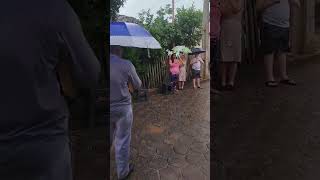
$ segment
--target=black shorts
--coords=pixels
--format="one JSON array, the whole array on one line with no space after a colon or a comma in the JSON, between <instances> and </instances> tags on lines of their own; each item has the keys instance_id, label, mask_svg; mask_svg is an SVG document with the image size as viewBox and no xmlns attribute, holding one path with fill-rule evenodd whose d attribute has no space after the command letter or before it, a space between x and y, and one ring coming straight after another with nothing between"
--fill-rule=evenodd
<instances>
[{"instance_id":1,"label":"black shorts","mask_svg":"<svg viewBox=\"0 0 320 180\"><path fill-rule=\"evenodd\" d=\"M192 69L192 78L194 79L201 78L200 72L202 72L200 70L196 70Z\"/></svg>"},{"instance_id":2,"label":"black shorts","mask_svg":"<svg viewBox=\"0 0 320 180\"><path fill-rule=\"evenodd\" d=\"M267 23L263 23L262 27L261 38L261 52L263 55L280 52L289 52L290 49L289 44L289 28L284 28L272 25Z\"/></svg>"}]
</instances>

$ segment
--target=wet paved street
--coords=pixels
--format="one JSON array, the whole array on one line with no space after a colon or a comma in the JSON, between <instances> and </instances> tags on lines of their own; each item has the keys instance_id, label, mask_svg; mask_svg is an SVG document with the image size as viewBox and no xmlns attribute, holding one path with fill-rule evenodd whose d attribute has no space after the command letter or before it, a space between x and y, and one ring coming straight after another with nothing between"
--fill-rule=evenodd
<instances>
[{"instance_id":1,"label":"wet paved street","mask_svg":"<svg viewBox=\"0 0 320 180\"><path fill-rule=\"evenodd\" d=\"M224 93L223 96L216 98L214 102L214 135L215 139L214 154L215 163L213 164L215 169L214 174L215 180L317 180L320 176L320 92L320 58L316 58L303 62L299 62L292 64L289 68L291 76L299 83L297 87L290 87L283 85L274 89L264 87L263 70L260 66L242 67L241 70L247 72L240 77L240 86L234 93Z\"/></svg>"},{"instance_id":2,"label":"wet paved street","mask_svg":"<svg viewBox=\"0 0 320 180\"><path fill-rule=\"evenodd\" d=\"M151 97L148 101L134 104L134 123L132 133L132 152L131 156L135 166L135 170L130 179L135 180L177 180L181 179L186 180L205 180L209 179L209 170L210 166L209 155L210 132L209 89L209 82L204 82L202 85L204 89L193 90L189 85L183 90L174 95L156 95ZM116 175L114 157L114 150L111 153L112 160L111 165L111 179L115 179Z\"/></svg>"}]
</instances>

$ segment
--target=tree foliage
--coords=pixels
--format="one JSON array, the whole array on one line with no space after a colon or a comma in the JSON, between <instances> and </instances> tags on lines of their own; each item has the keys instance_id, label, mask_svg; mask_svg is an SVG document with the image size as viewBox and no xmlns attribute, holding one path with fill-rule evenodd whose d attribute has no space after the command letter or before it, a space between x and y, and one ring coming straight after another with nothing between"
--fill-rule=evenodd
<instances>
[{"instance_id":1,"label":"tree foliage","mask_svg":"<svg viewBox=\"0 0 320 180\"><path fill-rule=\"evenodd\" d=\"M142 25L160 42L161 46L165 49L171 49L175 45L184 45L191 48L199 44L202 36L202 19L203 13L199 10L196 9L194 5L189 8L182 7L177 9L177 13L174 24L171 19L172 10L171 5L168 4L165 8L161 7L157 12L156 16L152 15L149 10L143 10L139 15L139 19Z\"/></svg>"},{"instance_id":2,"label":"tree foliage","mask_svg":"<svg viewBox=\"0 0 320 180\"><path fill-rule=\"evenodd\" d=\"M167 49L172 49L176 45L184 45L190 48L198 45L202 37L202 19L203 13L199 10L196 9L194 5L189 8L182 7L177 9L177 13L175 23L172 23L172 9L170 3L164 7L160 7L160 8L154 16L149 10L142 10L139 14L139 20L142 26L143 26L151 33L153 37L158 40L162 47L162 50L149 50L151 56L149 59L147 56L148 54L146 49L125 48L125 58L131 60L135 66L139 75L143 75L146 71L148 67L146 62L151 63L160 60L165 54Z\"/></svg>"},{"instance_id":3,"label":"tree foliage","mask_svg":"<svg viewBox=\"0 0 320 180\"><path fill-rule=\"evenodd\" d=\"M188 47L193 47L198 45L202 37L202 20L203 14L200 10L196 10L194 6L190 7L192 8L185 8L177 9L176 23L175 24L176 28L178 32L178 38L179 36L178 43L179 41L181 45L184 45Z\"/></svg>"},{"instance_id":4,"label":"tree foliage","mask_svg":"<svg viewBox=\"0 0 320 180\"><path fill-rule=\"evenodd\" d=\"M110 0L110 15L109 19L112 21L116 19L118 13L120 8L123 6L126 1L127 0Z\"/></svg>"}]
</instances>

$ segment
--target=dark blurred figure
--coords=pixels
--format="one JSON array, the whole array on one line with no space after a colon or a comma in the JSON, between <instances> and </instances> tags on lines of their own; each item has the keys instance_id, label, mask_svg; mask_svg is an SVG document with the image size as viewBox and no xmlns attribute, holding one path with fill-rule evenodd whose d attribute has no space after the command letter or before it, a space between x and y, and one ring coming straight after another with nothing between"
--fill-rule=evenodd
<instances>
[{"instance_id":1,"label":"dark blurred figure","mask_svg":"<svg viewBox=\"0 0 320 180\"><path fill-rule=\"evenodd\" d=\"M236 77L238 71L238 67L242 60L242 51L241 53L242 47L241 39L242 33L242 22L244 6L244 0L221 0L221 11L222 15L221 22L221 53L220 66L221 90L234 90Z\"/></svg>"},{"instance_id":2,"label":"dark blurred figure","mask_svg":"<svg viewBox=\"0 0 320 180\"><path fill-rule=\"evenodd\" d=\"M3 2L0 8L0 81L2 85L0 93L0 179L7 180L71 180L72 176L70 152L70 141L68 135L68 123L69 113L61 91L57 75L57 67L59 63L65 63L69 65L73 79L79 88L91 88L95 86L99 77L100 65L84 36L78 18L68 3L64 0L33 0L25 1L12 0Z\"/></svg>"},{"instance_id":3,"label":"dark blurred figure","mask_svg":"<svg viewBox=\"0 0 320 180\"><path fill-rule=\"evenodd\" d=\"M267 87L277 87L279 83L274 76L274 61L275 57L279 62L280 76L280 83L290 85L296 85L295 81L290 79L287 72L287 61L286 56L290 49L290 39L289 35L290 21L290 7L295 6L300 7L300 0L258 0L256 5L257 10L261 17L262 21L261 50L264 57L264 61L266 74L266 81L265 83Z\"/></svg>"},{"instance_id":4,"label":"dark blurred figure","mask_svg":"<svg viewBox=\"0 0 320 180\"><path fill-rule=\"evenodd\" d=\"M211 54L210 61L210 70L213 77L211 77L211 91L215 94L220 93L215 89L217 86L219 73L218 69L219 65L219 61L221 57L220 46L220 23L221 19L220 4L220 0L211 0L210 25L210 50Z\"/></svg>"}]
</instances>

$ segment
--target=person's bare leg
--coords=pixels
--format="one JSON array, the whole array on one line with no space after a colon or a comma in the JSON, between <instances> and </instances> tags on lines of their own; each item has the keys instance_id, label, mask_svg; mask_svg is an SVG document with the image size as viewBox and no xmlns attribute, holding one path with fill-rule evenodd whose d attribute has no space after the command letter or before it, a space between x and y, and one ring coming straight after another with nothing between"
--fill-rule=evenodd
<instances>
[{"instance_id":1,"label":"person's bare leg","mask_svg":"<svg viewBox=\"0 0 320 180\"><path fill-rule=\"evenodd\" d=\"M196 86L196 79L194 77L193 82L193 87L195 90Z\"/></svg>"},{"instance_id":2,"label":"person's bare leg","mask_svg":"<svg viewBox=\"0 0 320 180\"><path fill-rule=\"evenodd\" d=\"M283 53L281 52L277 54L277 60L279 61L279 65L280 75L281 80L285 80L289 79L287 72L287 66L286 53Z\"/></svg>"},{"instance_id":3,"label":"person's bare leg","mask_svg":"<svg viewBox=\"0 0 320 180\"><path fill-rule=\"evenodd\" d=\"M181 84L181 89L184 89L184 83L186 82L182 81Z\"/></svg>"},{"instance_id":4,"label":"person's bare leg","mask_svg":"<svg viewBox=\"0 0 320 180\"><path fill-rule=\"evenodd\" d=\"M237 74L238 64L235 62L233 62L229 64L229 70L228 75L229 73L229 78L228 85L234 86L235 82L236 74Z\"/></svg>"},{"instance_id":5,"label":"person's bare leg","mask_svg":"<svg viewBox=\"0 0 320 180\"><path fill-rule=\"evenodd\" d=\"M274 54L272 53L270 54L268 54L264 56L264 61L266 77L266 81L269 83L267 84L271 86L275 86L278 84L275 81L273 69L274 65Z\"/></svg>"},{"instance_id":6,"label":"person's bare leg","mask_svg":"<svg viewBox=\"0 0 320 180\"><path fill-rule=\"evenodd\" d=\"M220 70L221 82L221 86L224 87L226 86L227 82L227 64L225 63L221 63L220 66Z\"/></svg>"},{"instance_id":7,"label":"person's bare leg","mask_svg":"<svg viewBox=\"0 0 320 180\"><path fill-rule=\"evenodd\" d=\"M175 81L175 91L176 93L179 89L179 81Z\"/></svg>"},{"instance_id":8,"label":"person's bare leg","mask_svg":"<svg viewBox=\"0 0 320 180\"><path fill-rule=\"evenodd\" d=\"M178 89L182 89L181 88L182 84L181 86L182 82L180 80L178 83Z\"/></svg>"},{"instance_id":9,"label":"person's bare leg","mask_svg":"<svg viewBox=\"0 0 320 180\"><path fill-rule=\"evenodd\" d=\"M197 84L199 88L201 87L200 84L200 78L197 78Z\"/></svg>"}]
</instances>

